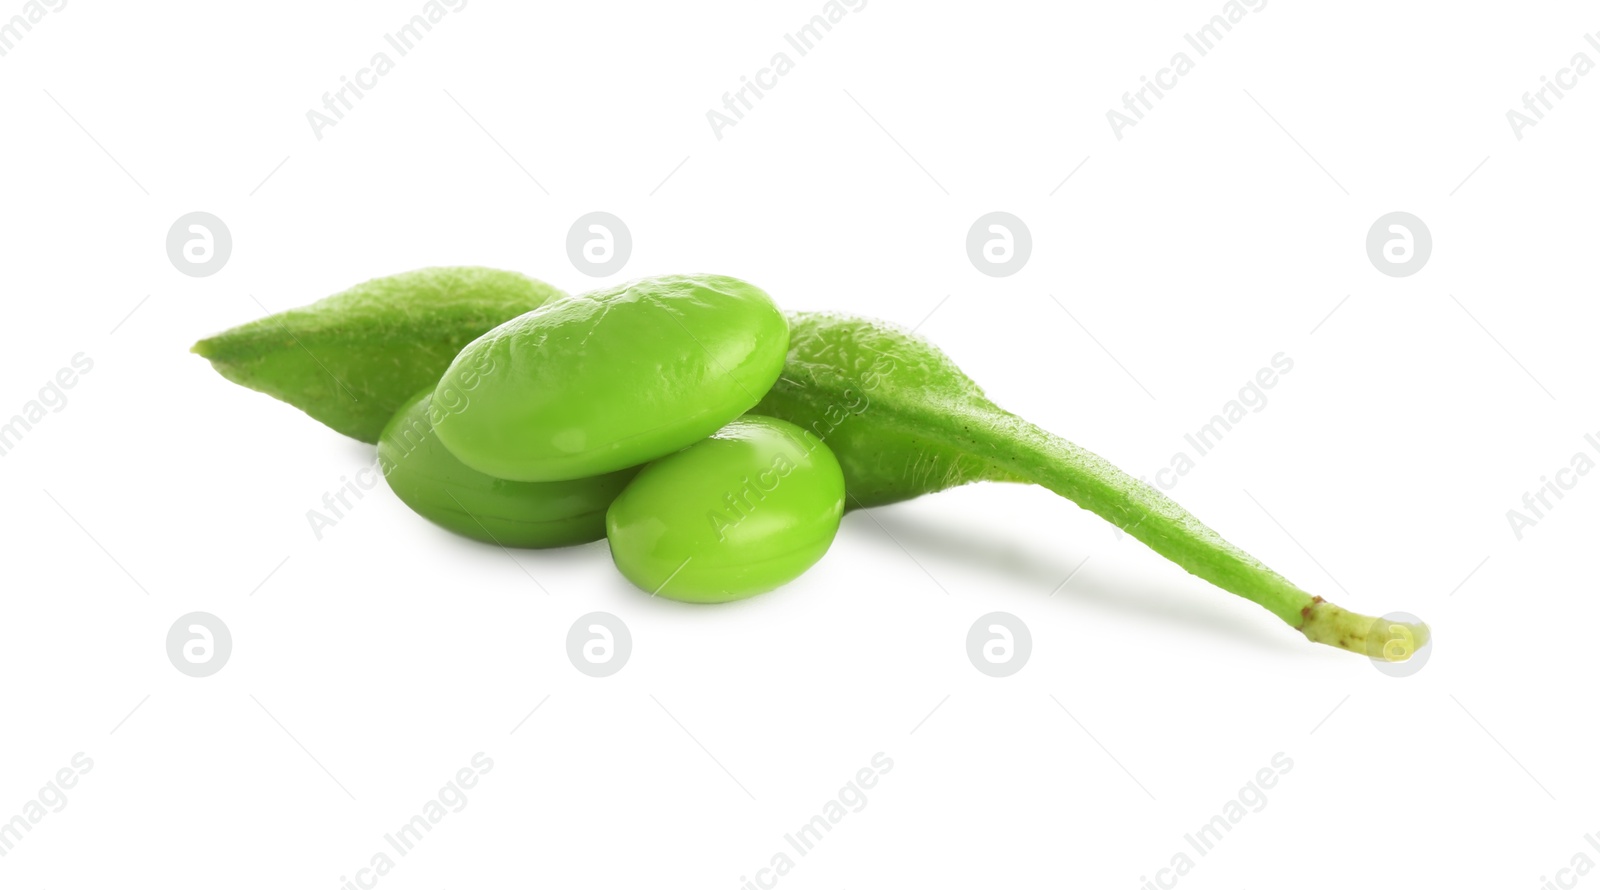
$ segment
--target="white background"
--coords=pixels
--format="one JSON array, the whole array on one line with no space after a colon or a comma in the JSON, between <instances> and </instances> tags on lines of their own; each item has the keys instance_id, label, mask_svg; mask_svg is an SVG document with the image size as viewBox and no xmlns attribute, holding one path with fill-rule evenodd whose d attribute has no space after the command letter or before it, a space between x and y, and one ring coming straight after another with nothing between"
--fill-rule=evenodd
<instances>
[{"instance_id":1,"label":"white background","mask_svg":"<svg viewBox=\"0 0 1600 890\"><path fill-rule=\"evenodd\" d=\"M1177 886L1541 886L1600 833L1593 737L1594 545L1600 476L1588 476L1518 541L1505 515L1600 431L1593 407L1598 75L1589 75L1518 141L1505 114L1583 50L1600 21L1584 3L1547 3L1489 14L1437 4L1269 4L1252 12L1120 141L1105 118L1224 4L871 3L850 13L719 141L705 114L778 51L821 2L527 5L474 0L445 19L320 140L305 117L423 3L73 3L49 13L0 60L1 420L20 410L78 352L94 367L0 463L4 559L0 650L0 819L10 819L80 750L94 767L0 862L0 887L107 887L142 875L169 887L340 887L478 751L495 767L378 886L741 887L879 751L894 767L778 886L1140 886L1182 850L1197 861ZM788 588L727 607L693 607L646 597L616 575L602 542L562 552L508 554L449 536L411 514L380 484L318 541L305 516L372 454L272 399L226 383L187 348L197 338L383 274L448 263L513 267L572 291L643 275L708 270L751 279L788 308L838 309L917 325L1004 405L1142 475L1153 474L1277 352L1294 368L1171 494L1206 522L1306 588L1363 613L1412 612L1430 621L1438 642L1421 673L1394 680L1359 656L1309 644L1262 609L1205 585L1043 489L981 485L848 517L829 556ZM633 658L615 677L591 680L566 660L568 626L594 609L615 613L633 630ZM990 610L1013 612L1032 628L1033 657L1015 677L992 680L967 662L967 628ZM1433 232L1432 260L1407 279L1378 274L1363 248L1372 221L1394 209L1417 214ZM1032 229L1033 257L1011 278L980 275L963 247L969 225L991 209L1017 214ZM193 209L216 213L233 232L233 256L214 277L182 276L164 252L168 226ZM622 273L596 282L567 259L566 229L592 209L625 219L636 246ZM192 680L166 660L167 628L192 609L226 620L235 650L216 676ZM1280 751L1294 766L1209 856L1184 843Z\"/></svg>"}]
</instances>

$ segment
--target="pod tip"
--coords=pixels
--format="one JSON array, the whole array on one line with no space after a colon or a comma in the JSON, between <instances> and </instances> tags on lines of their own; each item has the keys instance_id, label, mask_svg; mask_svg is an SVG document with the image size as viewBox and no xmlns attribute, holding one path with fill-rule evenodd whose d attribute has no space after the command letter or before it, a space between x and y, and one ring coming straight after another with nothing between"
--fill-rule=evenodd
<instances>
[{"instance_id":1,"label":"pod tip","mask_svg":"<svg viewBox=\"0 0 1600 890\"><path fill-rule=\"evenodd\" d=\"M1318 597L1302 611L1301 632L1311 641L1366 655L1371 658L1391 662L1406 661L1431 640L1431 630L1426 623L1388 617L1373 617L1351 612Z\"/></svg>"}]
</instances>

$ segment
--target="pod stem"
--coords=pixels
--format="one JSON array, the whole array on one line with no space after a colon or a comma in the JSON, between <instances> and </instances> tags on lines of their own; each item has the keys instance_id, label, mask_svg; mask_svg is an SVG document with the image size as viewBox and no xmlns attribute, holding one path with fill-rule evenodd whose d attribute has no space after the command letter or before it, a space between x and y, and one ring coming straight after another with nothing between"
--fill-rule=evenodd
<instances>
[{"instance_id":1,"label":"pod stem","mask_svg":"<svg viewBox=\"0 0 1600 890\"><path fill-rule=\"evenodd\" d=\"M1392 662L1405 661L1431 639L1431 632L1427 624L1380 619L1351 612L1318 597L1305 610L1299 629L1309 640Z\"/></svg>"},{"instance_id":2,"label":"pod stem","mask_svg":"<svg viewBox=\"0 0 1600 890\"><path fill-rule=\"evenodd\" d=\"M1394 661L1403 661L1430 638L1427 625L1387 621L1350 612L1305 591L1225 539L1171 499L1097 455L998 408L982 411L963 406L954 424L947 408L934 408L919 422L924 434L937 430L951 445L981 456L999 470L1042 486L1090 510L1192 574L1263 607L1314 642Z\"/></svg>"}]
</instances>

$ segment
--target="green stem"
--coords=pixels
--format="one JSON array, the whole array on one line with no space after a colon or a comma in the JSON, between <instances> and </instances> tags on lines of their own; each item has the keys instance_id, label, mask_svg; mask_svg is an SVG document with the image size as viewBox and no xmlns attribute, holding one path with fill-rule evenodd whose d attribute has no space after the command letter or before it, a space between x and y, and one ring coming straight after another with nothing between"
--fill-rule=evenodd
<instances>
[{"instance_id":1,"label":"green stem","mask_svg":"<svg viewBox=\"0 0 1600 890\"><path fill-rule=\"evenodd\" d=\"M1349 611L1319 598L1306 612L1305 619L1298 627L1308 639L1393 662L1406 660L1429 641L1431 632L1427 624L1375 619Z\"/></svg>"},{"instance_id":2,"label":"green stem","mask_svg":"<svg viewBox=\"0 0 1600 890\"><path fill-rule=\"evenodd\" d=\"M1427 625L1384 621L1345 610L1303 590L1217 534L1174 501L1095 454L998 408L986 413L963 409L960 423L953 423L947 405L916 419L924 434L935 430L952 446L982 457L998 469L1040 485L1092 511L1179 566L1214 585L1264 607L1312 641L1364 654L1379 654L1392 662L1406 659L1429 638Z\"/></svg>"}]
</instances>

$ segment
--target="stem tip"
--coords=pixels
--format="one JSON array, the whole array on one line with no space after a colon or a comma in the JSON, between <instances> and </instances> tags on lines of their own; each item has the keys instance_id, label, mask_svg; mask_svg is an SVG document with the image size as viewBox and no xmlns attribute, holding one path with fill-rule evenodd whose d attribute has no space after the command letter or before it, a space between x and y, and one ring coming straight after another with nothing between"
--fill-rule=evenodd
<instances>
[{"instance_id":1,"label":"stem tip","mask_svg":"<svg viewBox=\"0 0 1600 890\"><path fill-rule=\"evenodd\" d=\"M1390 662L1401 662L1410 658L1431 639L1431 631L1426 623L1397 620L1388 616L1376 618L1348 611L1334 604L1319 598L1302 611L1301 632L1310 640Z\"/></svg>"}]
</instances>

